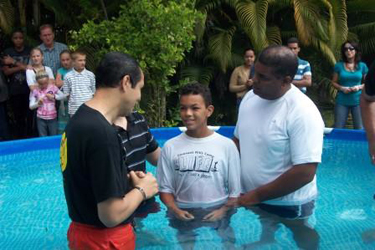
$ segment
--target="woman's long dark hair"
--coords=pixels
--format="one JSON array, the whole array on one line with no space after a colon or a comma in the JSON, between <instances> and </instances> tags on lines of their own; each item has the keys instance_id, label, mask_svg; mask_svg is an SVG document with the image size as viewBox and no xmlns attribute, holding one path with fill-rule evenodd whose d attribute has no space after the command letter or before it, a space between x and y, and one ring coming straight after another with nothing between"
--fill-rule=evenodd
<instances>
[{"instance_id":1,"label":"woman's long dark hair","mask_svg":"<svg viewBox=\"0 0 375 250\"><path fill-rule=\"evenodd\" d=\"M356 53L355 54L354 63L355 61L355 66L357 69L357 66L361 60L361 52L358 43L349 41L345 41L341 46L341 53L342 59L344 62L348 62L348 60L345 53L345 44L349 44L354 48Z\"/></svg>"}]
</instances>

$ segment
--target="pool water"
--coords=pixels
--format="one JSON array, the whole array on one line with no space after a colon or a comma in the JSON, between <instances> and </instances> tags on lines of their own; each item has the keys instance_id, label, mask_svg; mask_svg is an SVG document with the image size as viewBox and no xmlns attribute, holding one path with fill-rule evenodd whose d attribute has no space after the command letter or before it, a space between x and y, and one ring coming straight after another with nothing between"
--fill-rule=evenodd
<instances>
[{"instance_id":1,"label":"pool water","mask_svg":"<svg viewBox=\"0 0 375 250\"><path fill-rule=\"evenodd\" d=\"M70 222L63 192L62 179L59 163L59 150L54 148L0 156L0 249L67 249L66 231ZM365 232L375 228L375 201L373 197L375 193L375 169L369 162L366 142L345 140L326 139L324 143L323 162L318 168L318 185L320 194L316 204L315 215L310 218L310 224L314 225L316 231L319 235L319 249L375 249L375 235L369 235ZM242 249L255 249L298 249L297 245L290 230L280 224L271 240L263 244L254 244L260 240L262 227L258 217L251 211L241 208L232 216L231 225L234 231L233 245L225 248ZM161 204L161 211L156 214L151 214L137 226L137 249L182 249L176 235L177 231L168 225L165 206ZM196 230L195 249L224 249L221 239L215 230L205 227ZM148 166L150 172L155 172L155 168Z\"/></svg>"}]
</instances>

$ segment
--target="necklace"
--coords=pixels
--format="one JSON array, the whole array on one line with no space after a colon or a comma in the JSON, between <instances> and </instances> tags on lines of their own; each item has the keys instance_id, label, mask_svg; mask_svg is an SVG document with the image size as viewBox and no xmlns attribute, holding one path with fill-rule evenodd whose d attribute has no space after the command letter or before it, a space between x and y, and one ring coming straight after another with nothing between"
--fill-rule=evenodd
<instances>
[{"instance_id":1,"label":"necklace","mask_svg":"<svg viewBox=\"0 0 375 250\"><path fill-rule=\"evenodd\" d=\"M353 72L355 71L355 63L345 63L345 66L348 71Z\"/></svg>"}]
</instances>

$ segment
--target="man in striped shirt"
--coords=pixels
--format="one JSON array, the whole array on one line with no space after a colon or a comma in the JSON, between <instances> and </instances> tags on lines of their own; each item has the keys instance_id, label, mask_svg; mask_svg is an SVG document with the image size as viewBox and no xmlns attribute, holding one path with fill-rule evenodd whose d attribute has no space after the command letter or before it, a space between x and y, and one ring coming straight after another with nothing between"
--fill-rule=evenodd
<instances>
[{"instance_id":1,"label":"man in striped shirt","mask_svg":"<svg viewBox=\"0 0 375 250\"><path fill-rule=\"evenodd\" d=\"M69 95L68 104L68 113L71 118L81 105L92 98L95 92L95 75L90 71L85 68L86 60L86 55L81 51L77 51L72 53L73 64L73 68L70 72L66 74L64 81L63 90L64 94Z\"/></svg>"},{"instance_id":2,"label":"man in striped shirt","mask_svg":"<svg viewBox=\"0 0 375 250\"><path fill-rule=\"evenodd\" d=\"M54 31L52 26L48 24L47 24L40 26L40 39L41 39L43 43L38 46L42 50L43 54L43 59L44 65L50 67L52 70L55 77L56 77L57 70L61 67L59 55L64 50L68 50L67 45L57 42L54 41L55 36Z\"/></svg>"},{"instance_id":3,"label":"man in striped shirt","mask_svg":"<svg viewBox=\"0 0 375 250\"><path fill-rule=\"evenodd\" d=\"M114 122L118 130L118 133L121 138L122 147L124 151L124 162L129 171L139 171L146 172L146 160L154 166L156 166L158 161L161 149L149 129L147 122L143 116L134 110L131 114L126 117L120 117ZM160 211L160 205L155 200L155 198L150 198L135 211L135 224L141 228L142 219L147 217L148 213L156 213Z\"/></svg>"},{"instance_id":4,"label":"man in striped shirt","mask_svg":"<svg viewBox=\"0 0 375 250\"><path fill-rule=\"evenodd\" d=\"M287 45L293 52L298 58L298 68L292 83L297 87L304 93L306 93L306 88L311 86L312 82L311 77L312 73L311 72L311 68L309 62L301 59L298 56L298 55L300 51L299 42L297 38L293 37L289 39L288 38Z\"/></svg>"}]
</instances>

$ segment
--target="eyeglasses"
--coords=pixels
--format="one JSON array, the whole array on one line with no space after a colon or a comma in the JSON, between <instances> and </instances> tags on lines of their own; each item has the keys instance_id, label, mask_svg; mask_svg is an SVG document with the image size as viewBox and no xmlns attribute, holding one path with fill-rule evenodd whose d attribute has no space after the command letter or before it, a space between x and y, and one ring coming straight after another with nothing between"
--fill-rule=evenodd
<instances>
[{"instance_id":1,"label":"eyeglasses","mask_svg":"<svg viewBox=\"0 0 375 250\"><path fill-rule=\"evenodd\" d=\"M344 51L353 51L356 49L353 47L344 47Z\"/></svg>"}]
</instances>

